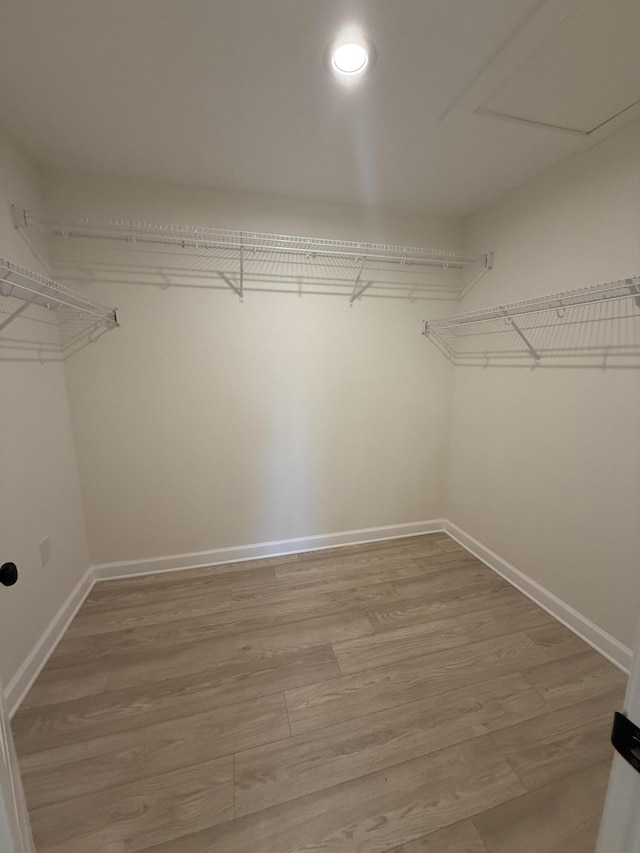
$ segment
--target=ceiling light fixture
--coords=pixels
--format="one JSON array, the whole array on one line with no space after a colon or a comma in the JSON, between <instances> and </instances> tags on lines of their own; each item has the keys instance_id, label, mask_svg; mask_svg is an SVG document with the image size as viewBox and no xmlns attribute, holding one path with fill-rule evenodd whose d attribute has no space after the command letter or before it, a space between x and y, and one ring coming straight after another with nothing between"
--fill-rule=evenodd
<instances>
[{"instance_id":1,"label":"ceiling light fixture","mask_svg":"<svg viewBox=\"0 0 640 853\"><path fill-rule=\"evenodd\" d=\"M337 35L327 46L323 54L324 66L342 88L358 88L363 78L369 75L376 64L377 52L376 47L359 26L355 24L344 25Z\"/></svg>"},{"instance_id":2,"label":"ceiling light fixture","mask_svg":"<svg viewBox=\"0 0 640 853\"><path fill-rule=\"evenodd\" d=\"M369 55L367 49L361 44L353 42L349 42L340 45L333 50L331 58L331 65L334 71L341 75L352 76L363 73L369 63Z\"/></svg>"}]
</instances>

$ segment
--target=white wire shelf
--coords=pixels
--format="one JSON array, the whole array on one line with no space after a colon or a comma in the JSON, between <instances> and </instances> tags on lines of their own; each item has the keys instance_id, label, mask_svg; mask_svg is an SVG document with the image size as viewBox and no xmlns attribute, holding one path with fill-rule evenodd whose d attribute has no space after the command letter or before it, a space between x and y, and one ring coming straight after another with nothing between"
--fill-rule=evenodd
<instances>
[{"instance_id":1,"label":"white wire shelf","mask_svg":"<svg viewBox=\"0 0 640 853\"><path fill-rule=\"evenodd\" d=\"M119 324L117 311L89 298L85 295L55 281L0 257L0 340L4 348L11 347L17 349L27 344L40 350L54 348L54 343L50 335L39 341L25 338L8 338L3 332L9 325L27 321L45 326L56 325L58 329L56 339L63 351L77 346L82 340L93 339L102 332L113 328ZM32 308L46 308L53 312L51 320L45 320L40 316L34 316Z\"/></svg>"},{"instance_id":2,"label":"white wire shelf","mask_svg":"<svg viewBox=\"0 0 640 853\"><path fill-rule=\"evenodd\" d=\"M609 361L613 359L637 359L640 354L640 276L626 279L479 310L424 323L424 334L456 365L477 365L531 363L538 364L574 359L579 362L586 358Z\"/></svg>"},{"instance_id":3,"label":"white wire shelf","mask_svg":"<svg viewBox=\"0 0 640 853\"><path fill-rule=\"evenodd\" d=\"M284 291L297 290L302 280L308 288L305 292L340 293L347 295L351 304L365 295L398 298L426 298L434 290L446 290L448 295L457 294L468 280L479 278L491 265L491 256L482 253L472 254L443 249L433 249L212 228L187 225L170 225L130 219L91 219L61 220L42 217L32 212L14 210L16 227L39 230L52 237L72 242L90 241L93 248L100 248L100 242L115 241L120 247L144 256L147 268L153 268L153 258L170 271L182 265L186 271L221 281L242 299L249 290L283 291L281 279L296 278L296 288L284 287ZM440 282L434 282L434 273L444 274Z\"/></svg>"}]
</instances>

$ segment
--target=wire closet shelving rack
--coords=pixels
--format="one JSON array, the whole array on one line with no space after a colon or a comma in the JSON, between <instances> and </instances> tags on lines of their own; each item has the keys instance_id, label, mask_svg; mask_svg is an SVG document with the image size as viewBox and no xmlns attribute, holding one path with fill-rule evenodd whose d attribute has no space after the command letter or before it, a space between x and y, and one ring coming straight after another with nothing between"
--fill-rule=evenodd
<instances>
[{"instance_id":1,"label":"wire closet shelving rack","mask_svg":"<svg viewBox=\"0 0 640 853\"><path fill-rule=\"evenodd\" d=\"M419 299L455 298L463 288L473 285L492 265L491 254L350 241L159 223L127 219L57 219L14 208L14 222L19 229L52 237L57 245L62 240L75 246L85 245L93 249L93 261L97 262L95 249L101 250L100 268L126 268L123 252L129 253L131 270L140 275L161 275L176 283L196 279L207 279L211 285L231 289L242 301L249 291L288 292L329 295L346 295L351 305L363 297ZM108 255L110 246L116 249L117 258Z\"/></svg>"},{"instance_id":2,"label":"wire closet shelving rack","mask_svg":"<svg viewBox=\"0 0 640 853\"><path fill-rule=\"evenodd\" d=\"M47 277L6 260L0 258L0 334L15 321L28 318L30 308L45 308L54 313L52 322L57 326L58 333L55 342L50 340L51 350L58 347L64 352L78 345L81 341L90 339L103 332L119 325L117 310L109 307ZM44 343L16 338L7 342L17 349L25 345L35 345L39 350L44 348Z\"/></svg>"},{"instance_id":3,"label":"wire closet shelving rack","mask_svg":"<svg viewBox=\"0 0 640 853\"><path fill-rule=\"evenodd\" d=\"M640 276L553 294L425 322L423 332L455 365L537 364L562 362L572 359L582 362L586 358L597 359L602 365L616 361L636 359L640 356Z\"/></svg>"}]
</instances>

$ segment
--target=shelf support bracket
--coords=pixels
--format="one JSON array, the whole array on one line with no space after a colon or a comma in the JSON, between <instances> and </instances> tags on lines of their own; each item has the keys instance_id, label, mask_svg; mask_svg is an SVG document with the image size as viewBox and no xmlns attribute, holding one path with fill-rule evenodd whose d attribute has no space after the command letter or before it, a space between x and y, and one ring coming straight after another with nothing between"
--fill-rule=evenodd
<instances>
[{"instance_id":1,"label":"shelf support bracket","mask_svg":"<svg viewBox=\"0 0 640 853\"><path fill-rule=\"evenodd\" d=\"M30 298L26 300L11 314L0 323L0 332L6 327L16 318L21 314L35 301L36 295L34 294Z\"/></svg>"},{"instance_id":2,"label":"shelf support bracket","mask_svg":"<svg viewBox=\"0 0 640 853\"><path fill-rule=\"evenodd\" d=\"M481 279L487 272L493 269L494 257L493 253L488 253L483 256L482 263L474 265L471 269L470 275L464 277L462 290L457 301L462 301L465 297Z\"/></svg>"},{"instance_id":3,"label":"shelf support bracket","mask_svg":"<svg viewBox=\"0 0 640 853\"><path fill-rule=\"evenodd\" d=\"M240 245L240 272L239 293L240 301L244 303L244 245Z\"/></svg>"},{"instance_id":4,"label":"shelf support bracket","mask_svg":"<svg viewBox=\"0 0 640 853\"><path fill-rule=\"evenodd\" d=\"M17 229L26 227L28 225L27 218L27 211L18 207L12 203L11 208L11 216L14 227Z\"/></svg>"},{"instance_id":5,"label":"shelf support bracket","mask_svg":"<svg viewBox=\"0 0 640 853\"><path fill-rule=\"evenodd\" d=\"M529 341L521 329L509 314L506 308L502 307L501 310L514 330L524 342L527 348L537 363L540 363L540 355L535 349Z\"/></svg>"},{"instance_id":6,"label":"shelf support bracket","mask_svg":"<svg viewBox=\"0 0 640 853\"><path fill-rule=\"evenodd\" d=\"M228 287L242 299L241 291L233 282L228 276L223 273L219 273L219 277L223 280Z\"/></svg>"},{"instance_id":7,"label":"shelf support bracket","mask_svg":"<svg viewBox=\"0 0 640 853\"><path fill-rule=\"evenodd\" d=\"M361 262L356 279L354 283L352 294L349 301L349 305L353 306L354 302L371 286L372 282L366 284L358 289L358 287L366 261L366 257L364 257Z\"/></svg>"}]
</instances>

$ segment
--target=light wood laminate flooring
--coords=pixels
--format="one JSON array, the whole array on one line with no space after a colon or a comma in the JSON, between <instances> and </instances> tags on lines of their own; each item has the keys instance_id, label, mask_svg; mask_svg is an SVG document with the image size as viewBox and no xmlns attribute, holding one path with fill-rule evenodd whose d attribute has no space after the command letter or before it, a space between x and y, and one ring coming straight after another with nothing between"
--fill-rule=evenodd
<instances>
[{"instance_id":1,"label":"light wood laminate flooring","mask_svg":"<svg viewBox=\"0 0 640 853\"><path fill-rule=\"evenodd\" d=\"M12 724L38 853L319 853L593 853L612 755L609 737L614 710L622 708L625 675L442 533L279 558L97 583L24 701Z\"/></svg>"}]
</instances>

